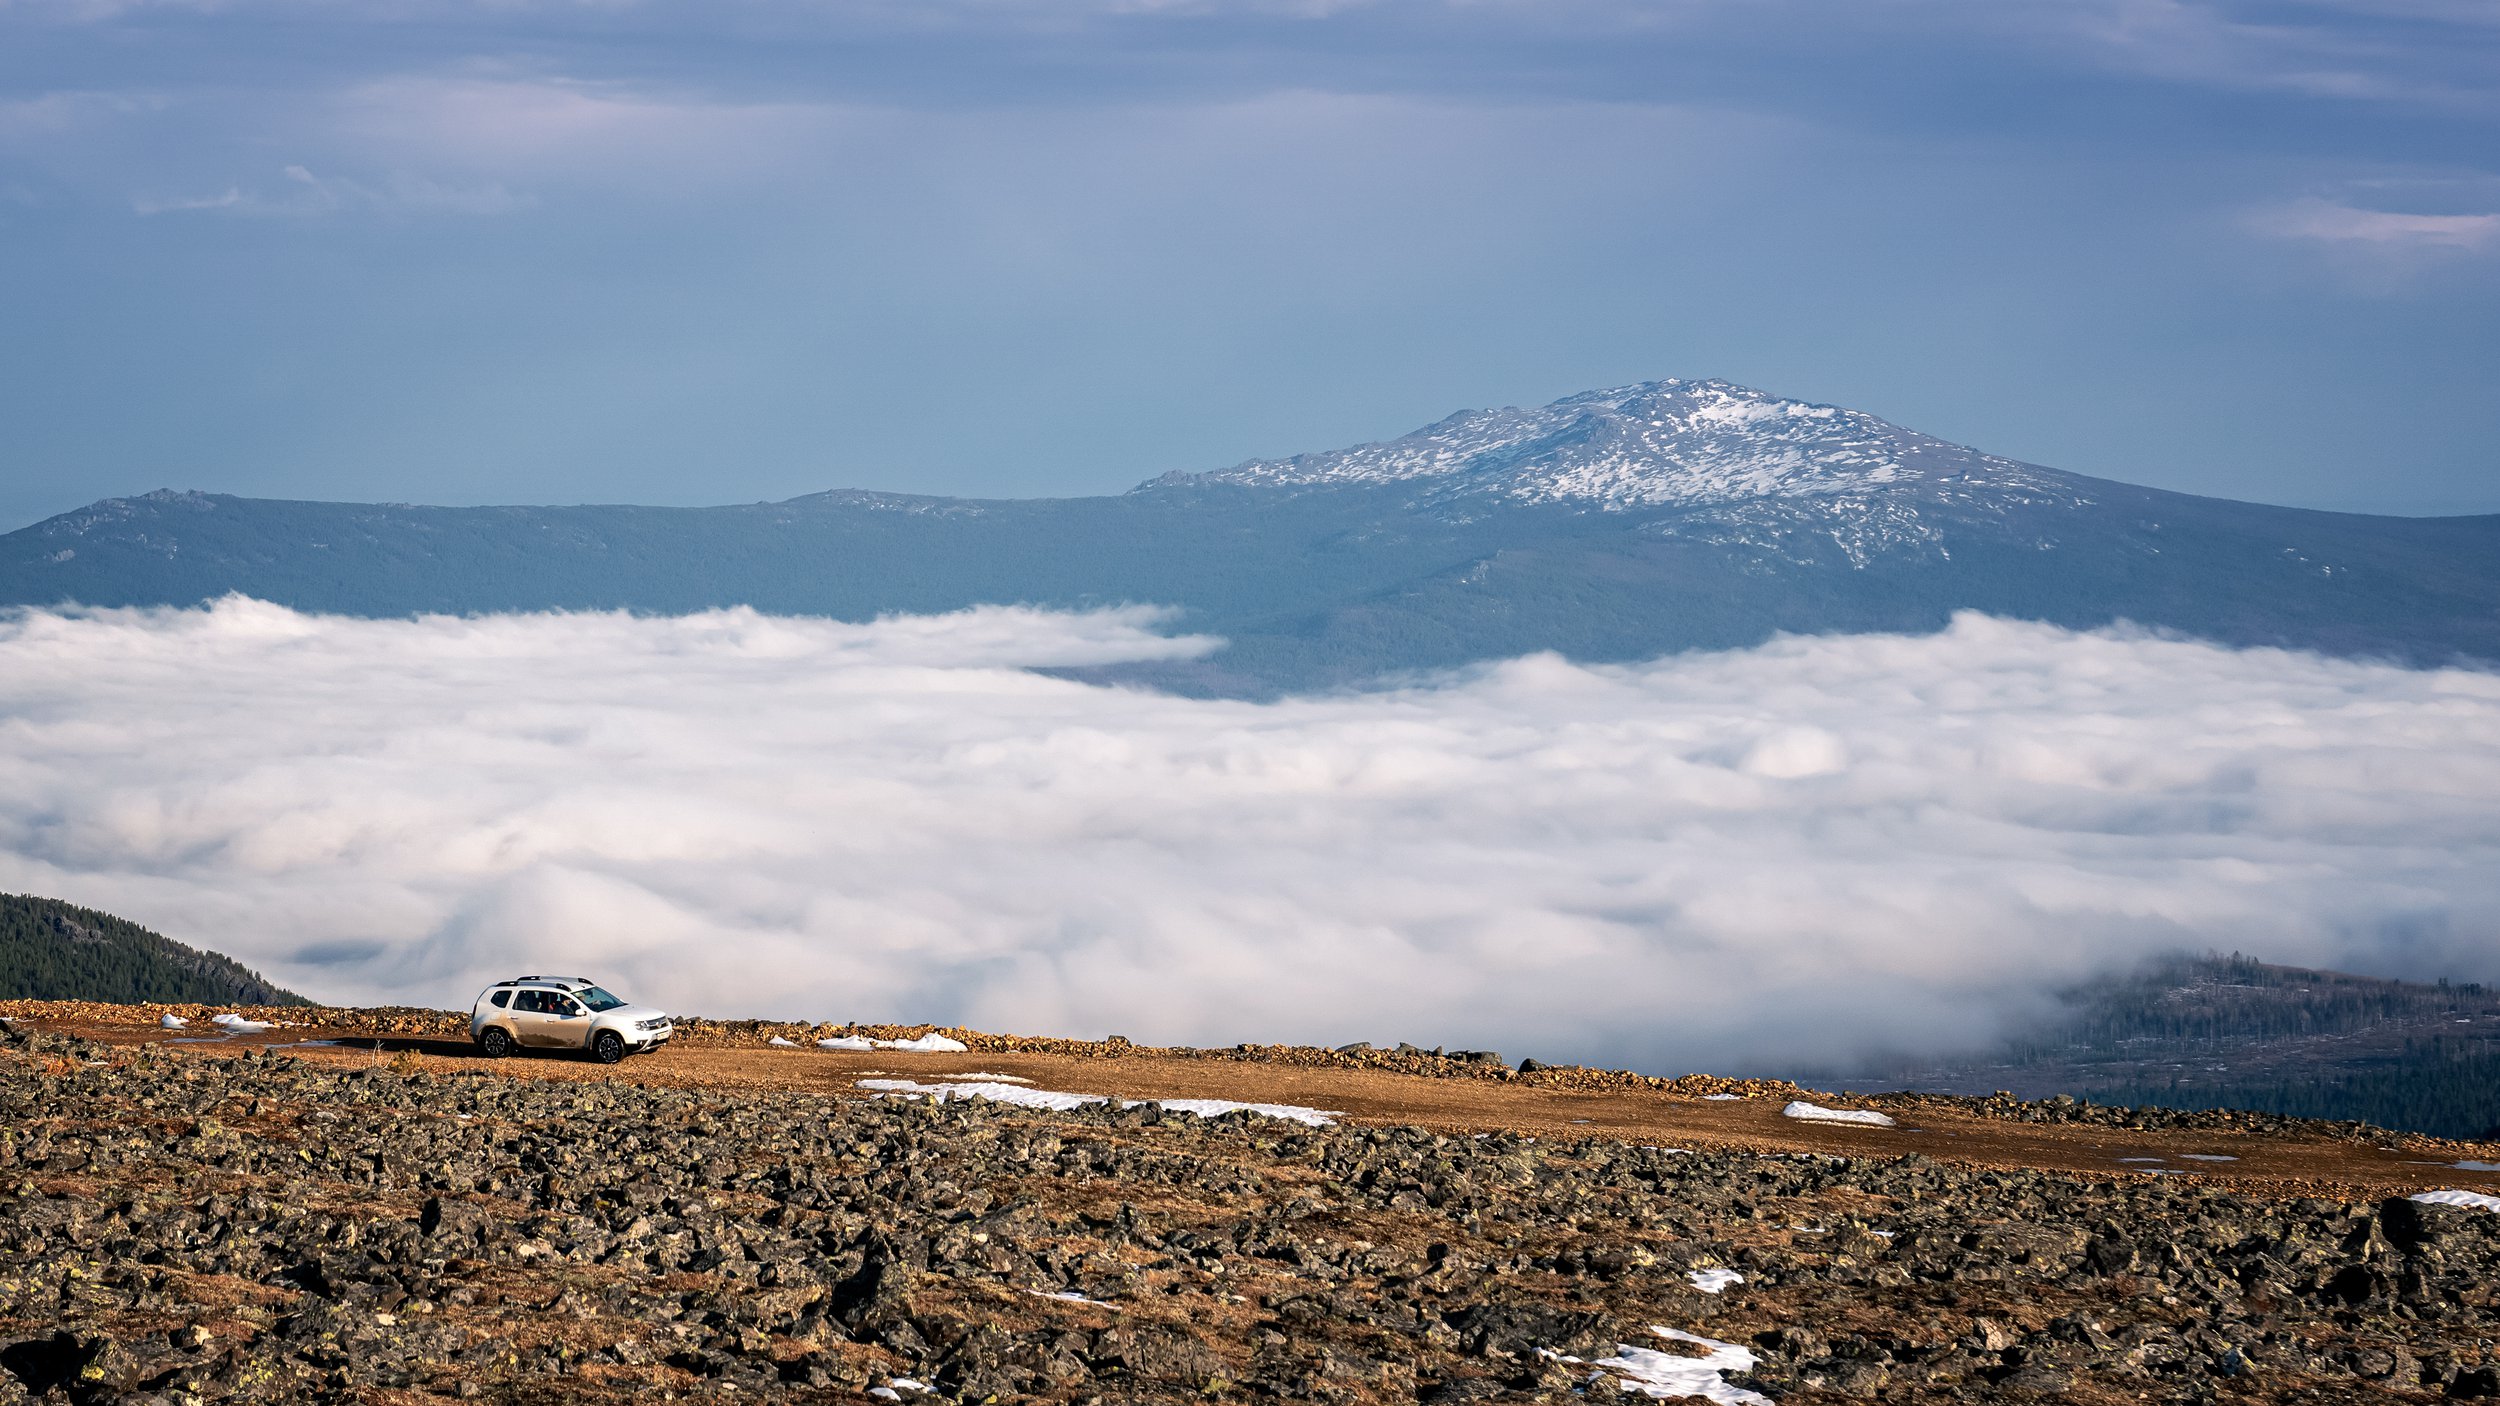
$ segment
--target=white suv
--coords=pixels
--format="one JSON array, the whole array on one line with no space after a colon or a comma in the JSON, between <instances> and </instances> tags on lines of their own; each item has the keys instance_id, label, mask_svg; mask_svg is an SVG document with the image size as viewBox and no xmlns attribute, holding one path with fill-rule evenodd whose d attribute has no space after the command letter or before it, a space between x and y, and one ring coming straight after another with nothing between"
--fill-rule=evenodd
<instances>
[{"instance_id":1,"label":"white suv","mask_svg":"<svg viewBox=\"0 0 2500 1406\"><path fill-rule=\"evenodd\" d=\"M481 993L472 1010L471 1037L486 1056L500 1058L519 1046L582 1050L603 1063L616 1063L632 1052L657 1050L673 1036L671 1019L661 1011L624 1002L586 978L528 976L499 983Z\"/></svg>"}]
</instances>

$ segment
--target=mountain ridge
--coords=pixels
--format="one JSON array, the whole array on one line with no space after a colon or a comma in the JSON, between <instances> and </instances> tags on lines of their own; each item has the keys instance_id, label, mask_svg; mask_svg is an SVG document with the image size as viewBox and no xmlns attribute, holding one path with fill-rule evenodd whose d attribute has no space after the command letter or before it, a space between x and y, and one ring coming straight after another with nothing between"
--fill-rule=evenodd
<instances>
[{"instance_id":1,"label":"mountain ridge","mask_svg":"<svg viewBox=\"0 0 2500 1406\"><path fill-rule=\"evenodd\" d=\"M1586 503L1613 513L1659 506L1867 492L1915 481L1949 477L2054 492L2053 478L2072 477L1960 446L1845 407L1792 400L1725 380L1672 378L1580 393L1537 407L1463 410L1395 439L1279 459L1253 460L1207 474L1167 474L1140 486L1224 483L1266 487L1355 482L1422 482L1451 495L1471 493L1528 502Z\"/></svg>"},{"instance_id":2,"label":"mountain ridge","mask_svg":"<svg viewBox=\"0 0 2500 1406\"><path fill-rule=\"evenodd\" d=\"M1727 382L1667 380L1589 392L1528 409L1462 411L1395 440L1151 479L1122 494L1078 498L968 499L836 488L777 502L686 509L627 505L451 507L261 500L174 490L99 502L0 537L0 605L190 605L234 591L310 611L369 616L615 608L667 615L724 606L859 620L996 603L1077 609L1134 602L1177 607L1176 627L1230 641L1214 658L1106 672L1179 691L1250 696L1344 686L1545 650L1596 663L1758 643L1780 633L1926 632L1964 609L2085 629L2125 622L2235 645L2269 645L2427 665L2500 660L2500 517L2395 518L2233 502L2077 475L1982 453L1853 411L1788 400Z\"/></svg>"}]
</instances>

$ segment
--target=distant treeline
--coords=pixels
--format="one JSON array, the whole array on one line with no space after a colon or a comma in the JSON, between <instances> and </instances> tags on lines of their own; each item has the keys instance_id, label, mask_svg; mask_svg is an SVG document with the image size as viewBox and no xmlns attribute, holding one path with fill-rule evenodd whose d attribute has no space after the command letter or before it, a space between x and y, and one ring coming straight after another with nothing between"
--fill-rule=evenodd
<instances>
[{"instance_id":1,"label":"distant treeline","mask_svg":"<svg viewBox=\"0 0 2500 1406\"><path fill-rule=\"evenodd\" d=\"M2403 1066L2272 1080L2114 1084L2089 1091L2094 1102L2192 1109L2225 1108L2250 1109L2298 1117L2363 1121L2382 1127L2468 1140L2500 1139L2500 1056L2484 1043L2455 1042L2445 1049L2415 1051Z\"/></svg>"},{"instance_id":2,"label":"distant treeline","mask_svg":"<svg viewBox=\"0 0 2500 1406\"><path fill-rule=\"evenodd\" d=\"M75 1000L120 1003L152 1002L255 1005L303 1005L311 1003L222 955L185 946L123 919L56 900L26 895L0 895L0 999Z\"/></svg>"},{"instance_id":3,"label":"distant treeline","mask_svg":"<svg viewBox=\"0 0 2500 1406\"><path fill-rule=\"evenodd\" d=\"M2266 963L2240 952L2170 955L2062 992L2064 1012L1979 1057L1941 1066L1903 1062L1852 1071L1845 1082L1966 1091L2005 1084L2077 1094L2102 1103L2187 1109L2233 1108L2374 1125L2464 1139L2500 1136L2500 1019L2500 991L2479 982L2408 982ZM1800 1082L1832 1084L1837 1071L1808 1071Z\"/></svg>"},{"instance_id":4,"label":"distant treeline","mask_svg":"<svg viewBox=\"0 0 2500 1406\"><path fill-rule=\"evenodd\" d=\"M2236 952L2163 958L2125 976L2105 979L2066 993L2072 1016L2034 1037L2011 1042L2006 1056L2015 1065L2072 1058L2079 1049L2114 1054L2140 1042L2207 1042L2239 1044L2294 1037L2344 1033L2397 1023L2425 1023L2443 1016L2500 1010L2500 999L2480 983L2411 983L2267 964Z\"/></svg>"}]
</instances>

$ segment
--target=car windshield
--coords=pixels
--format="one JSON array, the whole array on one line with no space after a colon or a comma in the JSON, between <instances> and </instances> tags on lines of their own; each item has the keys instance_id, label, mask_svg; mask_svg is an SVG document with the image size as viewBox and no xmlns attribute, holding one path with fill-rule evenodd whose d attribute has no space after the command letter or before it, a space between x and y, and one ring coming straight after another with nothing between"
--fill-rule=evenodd
<instances>
[{"instance_id":1,"label":"car windshield","mask_svg":"<svg viewBox=\"0 0 2500 1406\"><path fill-rule=\"evenodd\" d=\"M602 1012L625 1006L625 1002L602 988L594 986L573 993L575 997L582 1002L593 1012Z\"/></svg>"}]
</instances>

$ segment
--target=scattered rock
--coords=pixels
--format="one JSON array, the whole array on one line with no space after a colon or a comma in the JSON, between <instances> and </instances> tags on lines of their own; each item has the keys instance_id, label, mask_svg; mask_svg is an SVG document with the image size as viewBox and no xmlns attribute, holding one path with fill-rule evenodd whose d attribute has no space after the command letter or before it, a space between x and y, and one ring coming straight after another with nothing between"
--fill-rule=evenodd
<instances>
[{"instance_id":1,"label":"scattered rock","mask_svg":"<svg viewBox=\"0 0 2500 1406\"><path fill-rule=\"evenodd\" d=\"M954 1401L1480 1401L1620 1395L1625 1385L1596 1367L1662 1324L1748 1347L1759 1361L1730 1382L1790 1406L1843 1401L2484 1399L2500 1396L2500 1370L2480 1345L2499 1338L2500 1215L2447 1206L2270 1198L2187 1180L1990 1170L1913 1157L1787 1157L1490 1134L1163 1116L1153 1105L1069 1110L543 1080L486 1067L456 1075L111 1048L13 1026L0 1034L0 1406L20 1402L483 1399L856 1401L872 1387ZM1458 1077L1607 1078L1488 1054L1360 1051L1326 1057L1426 1060ZM1761 1086L1672 1080L1687 1097Z\"/></svg>"}]
</instances>

